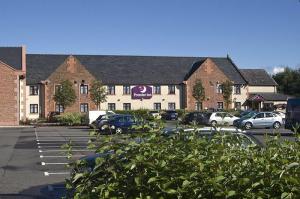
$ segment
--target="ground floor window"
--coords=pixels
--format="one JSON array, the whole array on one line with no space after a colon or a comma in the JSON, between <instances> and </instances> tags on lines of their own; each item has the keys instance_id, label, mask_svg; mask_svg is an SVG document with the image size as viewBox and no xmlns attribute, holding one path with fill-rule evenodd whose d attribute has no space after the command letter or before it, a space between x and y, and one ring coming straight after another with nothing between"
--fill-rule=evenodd
<instances>
[{"instance_id":1,"label":"ground floor window","mask_svg":"<svg viewBox=\"0 0 300 199\"><path fill-rule=\"evenodd\" d=\"M116 106L115 103L108 103L108 110L112 111L116 110Z\"/></svg>"},{"instance_id":2,"label":"ground floor window","mask_svg":"<svg viewBox=\"0 0 300 199\"><path fill-rule=\"evenodd\" d=\"M154 110L161 110L161 103L154 103Z\"/></svg>"},{"instance_id":3,"label":"ground floor window","mask_svg":"<svg viewBox=\"0 0 300 199\"><path fill-rule=\"evenodd\" d=\"M273 109L274 106L274 103L270 102L264 102L263 105L263 110L266 111L273 111L274 107Z\"/></svg>"},{"instance_id":4,"label":"ground floor window","mask_svg":"<svg viewBox=\"0 0 300 199\"><path fill-rule=\"evenodd\" d=\"M123 103L123 110L131 110L131 103Z\"/></svg>"},{"instance_id":5,"label":"ground floor window","mask_svg":"<svg viewBox=\"0 0 300 199\"><path fill-rule=\"evenodd\" d=\"M58 104L56 104L56 109L55 107L56 112L63 113L64 111L64 107L62 105Z\"/></svg>"},{"instance_id":6,"label":"ground floor window","mask_svg":"<svg viewBox=\"0 0 300 199\"><path fill-rule=\"evenodd\" d=\"M202 102L196 102L195 105L195 110L198 111L202 110Z\"/></svg>"},{"instance_id":7,"label":"ground floor window","mask_svg":"<svg viewBox=\"0 0 300 199\"><path fill-rule=\"evenodd\" d=\"M88 112L89 108L88 107L88 103L81 103L80 106L80 112L84 113Z\"/></svg>"},{"instance_id":8,"label":"ground floor window","mask_svg":"<svg viewBox=\"0 0 300 199\"><path fill-rule=\"evenodd\" d=\"M171 110L175 110L176 108L176 107L175 103L168 103L168 109Z\"/></svg>"},{"instance_id":9,"label":"ground floor window","mask_svg":"<svg viewBox=\"0 0 300 199\"><path fill-rule=\"evenodd\" d=\"M219 109L223 109L223 102L217 102L217 108Z\"/></svg>"},{"instance_id":10,"label":"ground floor window","mask_svg":"<svg viewBox=\"0 0 300 199\"><path fill-rule=\"evenodd\" d=\"M234 104L235 108L235 109L240 110L241 108L241 102L235 102L235 106Z\"/></svg>"},{"instance_id":11,"label":"ground floor window","mask_svg":"<svg viewBox=\"0 0 300 199\"><path fill-rule=\"evenodd\" d=\"M30 113L38 113L38 104L30 104Z\"/></svg>"}]
</instances>

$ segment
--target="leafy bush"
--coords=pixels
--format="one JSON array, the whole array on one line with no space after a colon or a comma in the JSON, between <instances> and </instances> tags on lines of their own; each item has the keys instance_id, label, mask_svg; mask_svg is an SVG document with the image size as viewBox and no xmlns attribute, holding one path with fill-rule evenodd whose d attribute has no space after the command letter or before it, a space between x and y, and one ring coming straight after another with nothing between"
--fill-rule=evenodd
<instances>
[{"instance_id":1,"label":"leafy bush","mask_svg":"<svg viewBox=\"0 0 300 199\"><path fill-rule=\"evenodd\" d=\"M115 113L120 114L128 114L133 115L137 117L143 118L147 119L145 118L149 117L148 111L150 110L144 109L138 109L136 110L116 110Z\"/></svg>"},{"instance_id":2,"label":"leafy bush","mask_svg":"<svg viewBox=\"0 0 300 199\"><path fill-rule=\"evenodd\" d=\"M60 124L64 125L73 126L85 124L84 122L87 122L85 121L87 116L85 114L83 115L79 113L63 113L65 114L55 116L55 117Z\"/></svg>"},{"instance_id":3,"label":"leafy bush","mask_svg":"<svg viewBox=\"0 0 300 199\"><path fill-rule=\"evenodd\" d=\"M92 172L78 173L71 179L67 181L67 188L71 189L75 198L230 198L300 198L300 146L299 141L293 142L289 141L279 142L277 137L273 139L267 138L267 147L261 148L254 146L243 147L239 145L230 137L218 135L211 140L197 138L193 135L187 137L182 135L172 138L163 138L157 134L153 133L144 138L144 142L138 143L133 141L134 137L124 142L113 142L111 137L102 137L101 144L97 149L96 153L113 150L113 154L97 158L95 167ZM81 160L76 164L82 164Z\"/></svg>"}]
</instances>

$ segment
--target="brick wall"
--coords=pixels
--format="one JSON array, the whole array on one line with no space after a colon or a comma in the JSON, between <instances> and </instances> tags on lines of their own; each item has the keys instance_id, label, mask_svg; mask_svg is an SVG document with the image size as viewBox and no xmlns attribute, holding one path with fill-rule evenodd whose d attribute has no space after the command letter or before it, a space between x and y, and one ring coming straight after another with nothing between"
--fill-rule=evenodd
<instances>
[{"instance_id":1,"label":"brick wall","mask_svg":"<svg viewBox=\"0 0 300 199\"><path fill-rule=\"evenodd\" d=\"M16 71L5 64L1 62L0 63L0 116L0 125L18 125L19 123L19 101L18 97L19 87L18 78L19 72Z\"/></svg>"},{"instance_id":2,"label":"brick wall","mask_svg":"<svg viewBox=\"0 0 300 199\"><path fill-rule=\"evenodd\" d=\"M203 104L203 108L217 108L217 102L224 102L222 94L218 94L216 91L216 87L217 83L221 84L227 80L229 79L225 76L225 75L217 66L212 60L208 58L203 62L200 66L189 78L186 82L186 100L187 110L195 110L195 105L196 101L192 95L193 89L193 87L197 79L201 80L205 90L206 98L207 99L202 102ZM225 103L224 106L225 108Z\"/></svg>"},{"instance_id":3,"label":"brick wall","mask_svg":"<svg viewBox=\"0 0 300 199\"><path fill-rule=\"evenodd\" d=\"M61 81L65 80L69 80L72 82L77 98L75 102L72 106L65 109L65 112L80 112L80 103L88 103L89 107L89 110L96 110L96 106L90 99L89 94L87 95L80 94L80 86L83 79L85 84L87 84L89 89L93 80L95 79L93 75L89 73L89 72L74 56L69 56L50 76L47 80L45 84L41 88L44 90L40 93L45 93L45 98L42 106L45 107L43 113L45 114L42 116L47 116L48 112L55 111L55 102L53 98L55 91L55 85L60 84Z\"/></svg>"}]
</instances>

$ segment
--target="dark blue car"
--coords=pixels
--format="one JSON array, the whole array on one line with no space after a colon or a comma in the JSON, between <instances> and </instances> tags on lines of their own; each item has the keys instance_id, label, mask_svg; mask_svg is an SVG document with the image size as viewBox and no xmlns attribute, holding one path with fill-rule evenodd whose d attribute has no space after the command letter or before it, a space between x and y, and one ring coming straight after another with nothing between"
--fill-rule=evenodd
<instances>
[{"instance_id":1,"label":"dark blue car","mask_svg":"<svg viewBox=\"0 0 300 199\"><path fill-rule=\"evenodd\" d=\"M162 115L162 118L166 120L177 120L178 118L178 113L174 110L169 110L165 111Z\"/></svg>"},{"instance_id":2,"label":"dark blue car","mask_svg":"<svg viewBox=\"0 0 300 199\"><path fill-rule=\"evenodd\" d=\"M131 115L118 115L109 119L104 125L106 125L106 128L102 128L105 126L103 126L100 128L104 130L104 129L112 131L112 132L120 134L127 131L129 129L134 125L137 125L137 121L135 117Z\"/></svg>"}]
</instances>

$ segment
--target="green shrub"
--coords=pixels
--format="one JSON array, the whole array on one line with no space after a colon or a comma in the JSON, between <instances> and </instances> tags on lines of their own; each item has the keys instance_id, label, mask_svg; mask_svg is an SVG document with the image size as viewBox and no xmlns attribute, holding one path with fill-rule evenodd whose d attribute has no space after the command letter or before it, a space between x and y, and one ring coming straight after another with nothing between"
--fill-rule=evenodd
<instances>
[{"instance_id":1,"label":"green shrub","mask_svg":"<svg viewBox=\"0 0 300 199\"><path fill-rule=\"evenodd\" d=\"M147 109L138 109L136 110L116 110L115 113L118 114L128 114L133 115L137 117L144 118L146 119L149 115L148 112L150 111Z\"/></svg>"},{"instance_id":2,"label":"green shrub","mask_svg":"<svg viewBox=\"0 0 300 199\"><path fill-rule=\"evenodd\" d=\"M157 134L153 133L143 136L147 136L142 143L133 142L134 136L126 142L112 142L111 137L102 137L102 145L95 151L99 153L110 150L116 151L113 154L97 158L95 167L92 172L78 173L71 179L67 181L67 187L74 194L74 198L183 198L300 198L300 146L299 141L294 142L286 141L282 143L278 141L278 137L268 140L266 148L261 148L251 145L247 147L240 146L230 137L218 135L212 139L200 139L193 135L187 137L182 135L172 138L163 138ZM83 164L81 159L77 164Z\"/></svg>"},{"instance_id":3,"label":"green shrub","mask_svg":"<svg viewBox=\"0 0 300 199\"><path fill-rule=\"evenodd\" d=\"M82 118L85 116L79 113L63 113L65 114L55 116L55 117L60 124L65 125L72 126L81 125L82 123Z\"/></svg>"}]
</instances>

